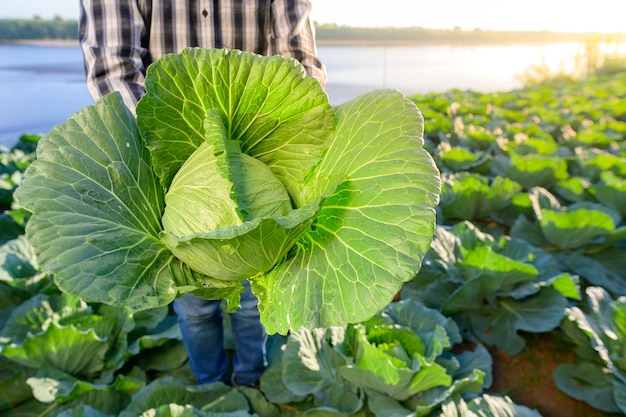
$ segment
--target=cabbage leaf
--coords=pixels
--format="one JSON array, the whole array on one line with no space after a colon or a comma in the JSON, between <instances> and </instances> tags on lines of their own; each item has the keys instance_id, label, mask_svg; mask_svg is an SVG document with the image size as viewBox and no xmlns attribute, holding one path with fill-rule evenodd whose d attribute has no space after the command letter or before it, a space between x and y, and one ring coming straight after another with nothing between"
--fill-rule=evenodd
<instances>
[{"instance_id":1,"label":"cabbage leaf","mask_svg":"<svg viewBox=\"0 0 626 417\"><path fill-rule=\"evenodd\" d=\"M572 397L586 402L596 408L611 413L626 413L626 350L623 342L626 337L626 296L621 296L614 299L606 290L600 287L591 286L586 288L587 306L576 306L568 308L566 318L577 327L582 334L588 338L589 346L595 351L596 357L592 359L587 359L575 364L562 364L557 367L554 375L555 383L562 391Z\"/></svg>"},{"instance_id":2,"label":"cabbage leaf","mask_svg":"<svg viewBox=\"0 0 626 417\"><path fill-rule=\"evenodd\" d=\"M145 96L138 102L136 119L115 92L76 113L40 140L35 160L15 194L16 201L32 213L25 232L44 271L53 273L59 288L86 300L141 310L166 305L179 295L190 292L209 299L227 298L231 309L237 307L243 279L249 279L259 302L262 321L270 333L282 333L302 327L327 327L366 320L390 302L401 286L418 272L433 235L440 188L439 173L431 156L423 148L423 118L417 106L396 90L377 90L333 108L323 88L294 60L219 49L188 48L179 54L166 55L148 69Z\"/></svg>"}]
</instances>

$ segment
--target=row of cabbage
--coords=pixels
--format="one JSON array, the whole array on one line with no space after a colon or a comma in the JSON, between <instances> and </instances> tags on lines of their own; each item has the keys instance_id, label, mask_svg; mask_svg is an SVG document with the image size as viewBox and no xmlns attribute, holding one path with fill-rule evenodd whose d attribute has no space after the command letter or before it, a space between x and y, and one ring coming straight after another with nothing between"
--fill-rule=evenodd
<instances>
[{"instance_id":1,"label":"row of cabbage","mask_svg":"<svg viewBox=\"0 0 626 417\"><path fill-rule=\"evenodd\" d=\"M442 173L444 183L438 213L438 229L431 249L418 276L403 289L403 298L417 299L457 321L468 337L515 355L525 348L524 333L555 332L569 340L578 353L579 363L560 365L554 376L556 385L567 394L606 412L626 413L626 282L626 73L605 77L592 77L582 82L556 85L544 85L496 95L458 91L414 97L425 116L427 143Z\"/></svg>"},{"instance_id":2,"label":"row of cabbage","mask_svg":"<svg viewBox=\"0 0 626 417\"><path fill-rule=\"evenodd\" d=\"M539 416L537 412L512 402L510 398L484 392L491 384L491 356L482 344L475 350L456 353L453 348L464 340L454 320L416 300L394 302L370 320L344 327L304 330L285 336L272 336L269 341L270 366L261 378L261 391L245 387L233 388L220 383L195 386L187 362L187 356L175 316L167 306L136 313L128 309L88 303L58 290L51 275L40 270L32 247L24 237L24 226L29 214L18 208L5 210L1 217L0 261L0 416L169 416L293 416L305 413L314 416L388 416L392 413L406 413L423 416L490 415L496 416L515 415ZM11 190L18 186L24 169L32 162L37 137L23 137L15 148L3 154L4 183L3 206L12 204Z\"/></svg>"},{"instance_id":3,"label":"row of cabbage","mask_svg":"<svg viewBox=\"0 0 626 417\"><path fill-rule=\"evenodd\" d=\"M0 216L0 416L45 416L225 415L232 416L260 415L439 416L507 415L534 416L539 414L502 396L487 393L492 381L491 358L485 346L494 346L513 355L525 348L524 332L560 331L570 337L580 357L580 363L561 365L554 379L563 391L607 412L626 413L626 354L622 341L626 336L626 270L623 257L625 192L626 76L565 85L558 89L544 86L495 95L459 91L412 97L425 116L425 137L444 179L436 236L419 275L404 286L400 299L368 321L341 328L306 330L270 339L271 365L262 378L261 391L215 384L194 387L175 317L167 307L137 313L104 305L89 304L58 291L50 276L41 271L22 230L29 214L11 206L12 193L32 158L37 138L24 136L15 148L2 152L0 203L8 209ZM460 351L454 348L470 340L477 348Z\"/></svg>"}]
</instances>

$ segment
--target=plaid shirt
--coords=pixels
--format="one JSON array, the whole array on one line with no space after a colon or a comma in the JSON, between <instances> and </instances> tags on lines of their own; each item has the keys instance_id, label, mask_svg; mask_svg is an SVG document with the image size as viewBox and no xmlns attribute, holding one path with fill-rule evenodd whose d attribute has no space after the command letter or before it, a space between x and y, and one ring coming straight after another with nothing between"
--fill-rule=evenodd
<instances>
[{"instance_id":1,"label":"plaid shirt","mask_svg":"<svg viewBox=\"0 0 626 417\"><path fill-rule=\"evenodd\" d=\"M279 55L294 58L301 62L309 75L315 77L323 86L326 81L326 69L317 56L314 31L309 15L311 4L306 0L80 0L79 38L83 54L88 86L91 95L95 99L115 90L120 91L126 103L132 110L141 96L145 93L144 78L147 66L164 54L180 51L186 47L194 47L238 49L265 55Z\"/></svg>"}]
</instances>

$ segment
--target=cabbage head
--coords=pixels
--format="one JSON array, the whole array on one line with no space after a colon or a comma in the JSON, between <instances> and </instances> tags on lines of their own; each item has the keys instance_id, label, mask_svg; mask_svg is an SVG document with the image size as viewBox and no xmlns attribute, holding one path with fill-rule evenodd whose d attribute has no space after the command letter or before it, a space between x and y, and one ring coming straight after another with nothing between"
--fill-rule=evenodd
<instances>
[{"instance_id":1,"label":"cabbage head","mask_svg":"<svg viewBox=\"0 0 626 417\"><path fill-rule=\"evenodd\" d=\"M15 194L17 203L32 213L25 232L44 270L52 272L59 288L86 300L142 310L167 304L185 292L211 299L228 299L231 310L237 307L242 281L248 278L258 299L262 320L269 333L285 333L291 329L334 326L366 320L388 304L402 285L416 274L433 236L440 189L439 173L430 155L423 148L423 119L416 105L395 89L376 90L333 108L323 88L294 60L276 56L266 57L234 50L192 48L165 56L147 68L146 93L136 107L136 117L125 105L116 91L85 107L40 139L35 160Z\"/></svg>"}]
</instances>

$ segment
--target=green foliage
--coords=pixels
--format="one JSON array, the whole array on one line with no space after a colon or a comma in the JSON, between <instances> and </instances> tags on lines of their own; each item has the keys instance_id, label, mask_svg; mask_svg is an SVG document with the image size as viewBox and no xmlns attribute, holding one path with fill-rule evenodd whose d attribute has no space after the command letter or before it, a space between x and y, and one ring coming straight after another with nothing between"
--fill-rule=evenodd
<instances>
[{"instance_id":1,"label":"green foliage","mask_svg":"<svg viewBox=\"0 0 626 417\"><path fill-rule=\"evenodd\" d=\"M401 297L419 300L453 318L471 338L514 354L524 347L524 333L563 330L578 347L581 363L561 366L555 377L563 391L602 410L616 412L624 397L624 377L621 369L608 365L605 345L612 346L614 340L623 340L620 314L584 313L602 308L614 296L618 306L626 292L626 281L624 197L626 122L626 74L622 72L607 76L593 75L581 81L563 82L557 85L542 83L518 90L489 96L471 91L457 91L411 97L432 119L432 125L426 122L425 132L444 179L436 236L422 268L413 281L404 285ZM589 307L580 301L585 298L578 288L602 287L602 297L589 293ZM504 177L518 186L512 189L496 182ZM585 341L585 334L592 338L593 349ZM597 341L610 333L612 340ZM593 326L606 326L611 327L600 331Z\"/></svg>"},{"instance_id":2,"label":"green foliage","mask_svg":"<svg viewBox=\"0 0 626 417\"><path fill-rule=\"evenodd\" d=\"M564 315L564 310L568 303L568 298L579 298L576 278L560 271L557 259L524 241L504 236L498 239L479 231L470 222L463 222L451 227L441 226L437 231L430 251L425 258L424 266L413 281L404 286L402 297L419 300L453 318L479 340L490 345L496 346L511 355L519 353L525 346L525 340L519 335L520 331L540 333L549 331L558 327Z\"/></svg>"},{"instance_id":3,"label":"green foliage","mask_svg":"<svg viewBox=\"0 0 626 417\"><path fill-rule=\"evenodd\" d=\"M284 334L293 329L334 326L366 319L389 303L400 289L418 271L433 234L440 189L440 175L430 155L423 148L423 119L415 104L395 90L379 90L332 108L321 85L292 60L218 49L187 48L181 54L169 54L150 66L146 78L146 93L137 105L136 119L117 93L109 94L56 127L38 143L37 160L31 164L14 196L21 206L33 213L25 231L44 270L53 272L60 288L87 300L140 310L166 305L179 295L190 292L208 299L227 299L231 308L237 308L243 280L248 279L259 302L262 322L270 333Z\"/></svg>"},{"instance_id":4,"label":"green foliage","mask_svg":"<svg viewBox=\"0 0 626 417\"><path fill-rule=\"evenodd\" d=\"M475 417L484 416L507 415L521 417L540 417L541 415L536 411L524 406L517 405L509 398L496 395L484 395L465 402L462 398L449 399L442 407L442 412L436 416L443 417Z\"/></svg>"},{"instance_id":5,"label":"green foliage","mask_svg":"<svg viewBox=\"0 0 626 417\"><path fill-rule=\"evenodd\" d=\"M496 176L491 181L488 177L465 172L449 175L444 175L440 206L441 213L446 219L469 220L485 220L490 218L493 212L501 210L510 204L514 195L522 189L521 185L505 177Z\"/></svg>"},{"instance_id":6,"label":"green foliage","mask_svg":"<svg viewBox=\"0 0 626 417\"><path fill-rule=\"evenodd\" d=\"M23 178L24 172L29 165L35 160L34 147L39 139L39 137L31 137L24 135L11 149L1 148L0 159L0 208L9 208L13 202L13 193Z\"/></svg>"},{"instance_id":7,"label":"green foliage","mask_svg":"<svg viewBox=\"0 0 626 417\"><path fill-rule=\"evenodd\" d=\"M366 322L339 328L308 330L304 329L290 334L285 347L261 379L263 390L270 401L287 403L297 409L326 410L341 413L356 413L366 404L373 414L380 417L387 416L390 408L422 416L439 407L443 400L481 392L490 372L490 357L482 347L457 356L451 352L452 346L462 340L455 322L415 301L402 301L390 304L378 314Z\"/></svg>"},{"instance_id":8,"label":"green foliage","mask_svg":"<svg viewBox=\"0 0 626 417\"><path fill-rule=\"evenodd\" d=\"M54 415L65 412L78 406L93 407L107 415L117 415L138 391L150 381L149 373L166 372L189 384L192 380L186 362L186 354L176 319L165 307L134 314L128 309L96 304L88 304L69 294L61 293L39 266L32 248L22 236L0 246L0 293L2 300L0 342L0 398L10 399L7 405L0 400L0 413L9 405L18 415Z\"/></svg>"},{"instance_id":9,"label":"green foliage","mask_svg":"<svg viewBox=\"0 0 626 417\"><path fill-rule=\"evenodd\" d=\"M5 211L0 217L0 342L6 354L0 352L0 415L52 416L185 415L275 416L292 417L296 415L370 417L374 414L389 416L538 416L537 412L513 403L509 397L485 393L492 380L491 361L486 345L514 354L524 347L527 333L555 331L569 339L579 361L559 366L554 382L567 394L605 412L624 413L626 393L624 358L624 297L626 286L624 191L626 147L626 73L617 73L609 77L594 75L582 82L563 83L557 89L544 84L492 95L458 90L412 97L424 116L424 143L444 177L441 202L437 207L437 229L418 274L401 288L402 303L390 303L365 320L337 327L294 331L290 336L274 339L270 368L265 372L261 391L241 387L193 386L175 316L165 307L120 315L118 308L82 302L60 292L23 235L30 215L13 201L14 185L21 186L24 167L32 163L35 140L0 152L3 169L18 178L6 191ZM94 360L92 373L80 353L88 346L96 359L106 350L108 360ZM375 240L351 246L375 255ZM105 341L101 336L106 322L110 331ZM43 356L53 363L38 367ZM336 181L329 179L319 190Z\"/></svg>"},{"instance_id":10,"label":"green foliage","mask_svg":"<svg viewBox=\"0 0 626 417\"><path fill-rule=\"evenodd\" d=\"M581 345L590 347L596 352L597 356L593 356L576 364L563 364L558 367L555 374L555 382L559 388L572 397L582 400L601 410L612 413L626 413L626 349L623 342L626 337L626 297L622 296L614 300L604 289L598 287L589 287L586 291L586 304L579 307L572 307L567 310L567 319L575 325L567 327L569 331L574 333L573 338L580 341Z\"/></svg>"}]
</instances>

